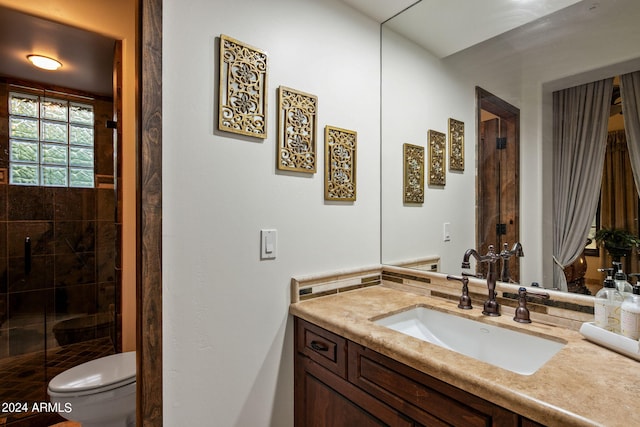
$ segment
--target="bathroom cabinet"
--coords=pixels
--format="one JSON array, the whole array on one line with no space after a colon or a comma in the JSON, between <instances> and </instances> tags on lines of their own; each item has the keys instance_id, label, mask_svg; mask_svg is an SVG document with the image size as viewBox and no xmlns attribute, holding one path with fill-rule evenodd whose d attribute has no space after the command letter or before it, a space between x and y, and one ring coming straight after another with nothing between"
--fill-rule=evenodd
<instances>
[{"instance_id":1,"label":"bathroom cabinet","mask_svg":"<svg viewBox=\"0 0 640 427\"><path fill-rule=\"evenodd\" d=\"M299 318L295 318L295 423L297 427L406 426L512 426L534 427L542 425L448 384L374 351Z\"/></svg>"}]
</instances>

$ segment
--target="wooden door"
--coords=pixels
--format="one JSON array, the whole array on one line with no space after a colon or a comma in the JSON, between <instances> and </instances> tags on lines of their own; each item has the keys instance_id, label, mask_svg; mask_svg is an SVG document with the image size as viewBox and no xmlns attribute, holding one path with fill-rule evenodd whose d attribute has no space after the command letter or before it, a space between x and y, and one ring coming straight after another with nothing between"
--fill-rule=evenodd
<instances>
[{"instance_id":1,"label":"wooden door","mask_svg":"<svg viewBox=\"0 0 640 427\"><path fill-rule=\"evenodd\" d=\"M484 255L488 250L489 245L493 245L498 251L500 241L497 230L500 222L500 187L499 183L500 175L497 167L489 167L489 165L497 165L499 159L498 152L495 146L500 133L498 117L480 122L480 140L478 148L478 192L477 203L479 213L477 223L477 250ZM476 270L486 277L487 264L480 264Z\"/></svg>"},{"instance_id":2,"label":"wooden door","mask_svg":"<svg viewBox=\"0 0 640 427\"><path fill-rule=\"evenodd\" d=\"M477 221L476 227L477 249L481 254L487 253L489 245L493 245L497 253L503 250L505 243L509 251L519 239L519 110L485 91L478 89L479 118L478 143ZM519 283L519 261L517 257L512 257L508 260L510 281ZM486 277L487 264L479 264L476 273ZM496 266L499 275L501 265Z\"/></svg>"}]
</instances>

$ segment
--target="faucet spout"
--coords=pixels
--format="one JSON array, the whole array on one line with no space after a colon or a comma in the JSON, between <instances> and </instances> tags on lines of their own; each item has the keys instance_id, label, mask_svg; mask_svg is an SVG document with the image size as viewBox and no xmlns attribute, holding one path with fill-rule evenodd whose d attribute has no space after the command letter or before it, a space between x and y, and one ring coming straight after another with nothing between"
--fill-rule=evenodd
<instances>
[{"instance_id":1,"label":"faucet spout","mask_svg":"<svg viewBox=\"0 0 640 427\"><path fill-rule=\"evenodd\" d=\"M500 316L499 304L496 299L496 295L495 291L497 275L496 272L496 262L500 259L500 255L495 253L494 245L489 245L487 254L481 255L474 249L468 249L463 256L462 268L470 268L469 260L472 255L475 258L477 262L487 263L488 268L487 277L488 299L484 304L483 314L490 316Z\"/></svg>"},{"instance_id":2,"label":"faucet spout","mask_svg":"<svg viewBox=\"0 0 640 427\"><path fill-rule=\"evenodd\" d=\"M462 263L461 268L470 268L470 262L469 262L471 255L472 257L473 255L476 260L480 261L480 256L478 252L474 249L468 249L464 254Z\"/></svg>"}]
</instances>

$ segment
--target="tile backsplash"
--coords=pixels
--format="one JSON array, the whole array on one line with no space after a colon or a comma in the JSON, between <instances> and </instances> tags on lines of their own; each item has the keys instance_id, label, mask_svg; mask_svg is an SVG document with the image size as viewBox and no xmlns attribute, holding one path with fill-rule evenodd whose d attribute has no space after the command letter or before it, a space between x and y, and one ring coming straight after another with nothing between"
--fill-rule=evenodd
<instances>
[{"instance_id":1,"label":"tile backsplash","mask_svg":"<svg viewBox=\"0 0 640 427\"><path fill-rule=\"evenodd\" d=\"M381 285L429 296L457 301L460 295L460 282L447 280L446 274L418 269L384 265L330 273L296 277L291 279L291 302L294 303L305 300L348 291L368 286ZM527 305L531 313L531 320L565 327L574 330L579 329L582 323L593 320L593 297L571 293L540 289L541 292L548 292L550 296L549 300L532 299L528 301ZM503 316L512 316L518 304L518 293L519 285L498 282L496 289ZM487 297L486 281L470 277L469 292L474 306L482 306Z\"/></svg>"}]
</instances>

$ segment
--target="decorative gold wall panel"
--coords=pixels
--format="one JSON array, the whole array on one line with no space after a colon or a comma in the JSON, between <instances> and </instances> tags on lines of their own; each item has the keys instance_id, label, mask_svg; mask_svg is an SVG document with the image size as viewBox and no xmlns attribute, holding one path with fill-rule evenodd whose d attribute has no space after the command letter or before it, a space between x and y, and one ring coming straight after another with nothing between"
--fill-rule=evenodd
<instances>
[{"instance_id":1,"label":"decorative gold wall panel","mask_svg":"<svg viewBox=\"0 0 640 427\"><path fill-rule=\"evenodd\" d=\"M267 53L227 36L220 35L219 115L218 126L220 130L261 138L267 138Z\"/></svg>"},{"instance_id":2,"label":"decorative gold wall panel","mask_svg":"<svg viewBox=\"0 0 640 427\"><path fill-rule=\"evenodd\" d=\"M440 185L444 186L446 182L446 166L445 162L446 140L446 135L440 132L429 130L428 133L429 157L429 185Z\"/></svg>"},{"instance_id":3,"label":"decorative gold wall panel","mask_svg":"<svg viewBox=\"0 0 640 427\"><path fill-rule=\"evenodd\" d=\"M356 200L356 162L357 134L355 131L347 130L329 126L325 126L325 200L352 201Z\"/></svg>"},{"instance_id":4,"label":"decorative gold wall panel","mask_svg":"<svg viewBox=\"0 0 640 427\"><path fill-rule=\"evenodd\" d=\"M311 173L316 173L317 106L319 101L316 96L285 87L280 85L278 92L278 110L279 114L278 127L279 136L278 140L277 169Z\"/></svg>"},{"instance_id":5,"label":"decorative gold wall panel","mask_svg":"<svg viewBox=\"0 0 640 427\"><path fill-rule=\"evenodd\" d=\"M449 164L450 170L464 171L464 122L449 118Z\"/></svg>"},{"instance_id":6,"label":"decorative gold wall panel","mask_svg":"<svg viewBox=\"0 0 640 427\"><path fill-rule=\"evenodd\" d=\"M424 165L425 151L424 147L405 143L403 146L404 160L404 184L403 199L404 203L424 203Z\"/></svg>"}]
</instances>

